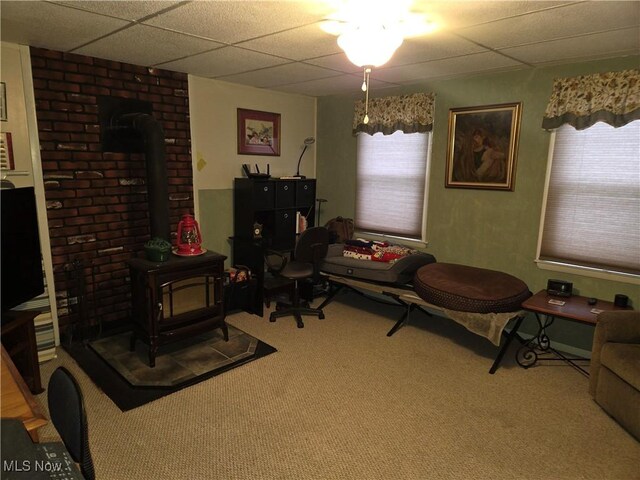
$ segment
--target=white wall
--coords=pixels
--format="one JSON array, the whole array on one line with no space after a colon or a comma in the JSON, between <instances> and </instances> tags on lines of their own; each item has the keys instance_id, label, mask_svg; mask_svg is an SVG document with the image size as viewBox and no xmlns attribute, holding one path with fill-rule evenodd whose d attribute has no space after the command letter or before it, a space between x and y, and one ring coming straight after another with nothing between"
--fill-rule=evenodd
<instances>
[{"instance_id":1,"label":"white wall","mask_svg":"<svg viewBox=\"0 0 640 480\"><path fill-rule=\"evenodd\" d=\"M39 233L46 283L46 290L54 331L55 344L59 346L59 334L55 288L43 177L42 173L38 131L29 47L0 41L0 55L1 61L0 78L6 85L7 122L0 122L0 131L12 133L15 171L16 175L10 175L3 171L1 175L6 176L16 187L34 186L37 207Z\"/></svg>"},{"instance_id":2,"label":"white wall","mask_svg":"<svg viewBox=\"0 0 640 480\"><path fill-rule=\"evenodd\" d=\"M19 45L1 42L1 62L0 77L6 86L7 121L0 122L0 131L11 133L13 148L13 155L15 168L14 172L2 172L2 175L7 177L17 187L33 186L32 163L26 113L24 86L22 76L22 59Z\"/></svg>"},{"instance_id":3,"label":"white wall","mask_svg":"<svg viewBox=\"0 0 640 480\"><path fill-rule=\"evenodd\" d=\"M242 164L259 165L260 171L264 173L268 162L272 177L295 175L299 157L302 152L304 139L311 136L316 137L316 119L317 107L315 98L294 94L289 94L197 77L189 75L189 92L195 214L200 224L204 246L230 257L231 250L228 238L233 235L233 178L243 177ZM241 155L237 153L237 108L279 113L281 117L281 156ZM301 174L315 179L316 165L316 144L307 149L301 164Z\"/></svg>"},{"instance_id":4,"label":"white wall","mask_svg":"<svg viewBox=\"0 0 640 480\"><path fill-rule=\"evenodd\" d=\"M303 147L304 138L316 135L316 100L312 97L283 93L203 78L189 75L189 92L193 162L194 166L194 189L225 189L232 188L233 178L243 176L241 166L244 162L253 165L258 164L261 172L266 171L266 165L270 164L271 175L275 177L295 174L297 162ZM277 113L281 114L281 156L241 155L237 153L237 108L242 108ZM301 173L313 177L315 173L315 148L311 147L307 151L302 162Z\"/></svg>"}]
</instances>

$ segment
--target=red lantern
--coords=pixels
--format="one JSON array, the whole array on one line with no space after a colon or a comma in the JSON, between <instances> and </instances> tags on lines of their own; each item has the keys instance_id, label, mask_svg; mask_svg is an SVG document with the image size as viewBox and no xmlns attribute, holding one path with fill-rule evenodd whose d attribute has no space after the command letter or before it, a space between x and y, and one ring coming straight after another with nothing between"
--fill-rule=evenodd
<instances>
[{"instance_id":1,"label":"red lantern","mask_svg":"<svg viewBox=\"0 0 640 480\"><path fill-rule=\"evenodd\" d=\"M199 226L194 217L186 213L182 218L178 225L177 236L177 255L199 255L204 252L201 247L202 240Z\"/></svg>"}]
</instances>

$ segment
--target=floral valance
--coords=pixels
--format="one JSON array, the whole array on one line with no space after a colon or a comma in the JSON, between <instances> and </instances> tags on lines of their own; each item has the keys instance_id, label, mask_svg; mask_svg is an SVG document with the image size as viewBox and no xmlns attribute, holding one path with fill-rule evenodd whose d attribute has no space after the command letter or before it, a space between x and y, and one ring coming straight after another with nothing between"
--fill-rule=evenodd
<instances>
[{"instance_id":1,"label":"floral valance","mask_svg":"<svg viewBox=\"0 0 640 480\"><path fill-rule=\"evenodd\" d=\"M388 135L400 130L406 133L427 132L432 130L434 109L434 93L417 93L415 94L369 99L368 110L369 123L363 124L365 113L365 102L361 100L355 103L353 126L353 134L355 135L359 132L364 132L372 135L379 132Z\"/></svg>"},{"instance_id":2,"label":"floral valance","mask_svg":"<svg viewBox=\"0 0 640 480\"><path fill-rule=\"evenodd\" d=\"M580 76L576 77L555 79L552 94L548 104L542 124L544 129L555 129L567 123L579 130L587 128L598 122L604 122L614 127L620 127L640 118L640 70L635 69L618 72L612 72Z\"/></svg>"}]
</instances>

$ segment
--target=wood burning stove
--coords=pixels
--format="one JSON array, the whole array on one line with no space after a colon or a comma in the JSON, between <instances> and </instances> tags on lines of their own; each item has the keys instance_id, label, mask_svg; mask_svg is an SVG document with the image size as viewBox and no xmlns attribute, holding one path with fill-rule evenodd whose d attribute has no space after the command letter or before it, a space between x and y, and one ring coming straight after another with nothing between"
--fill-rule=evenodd
<instances>
[{"instance_id":1,"label":"wood burning stove","mask_svg":"<svg viewBox=\"0 0 640 480\"><path fill-rule=\"evenodd\" d=\"M158 349L162 345L221 327L225 340L228 340L228 330L225 321L223 301L223 281L225 256L210 251L198 256L184 257L172 256L168 262L156 263L140 258L129 260L132 289L132 317L134 328L131 339L130 349L134 351L136 339L143 340L149 347L149 365L154 368Z\"/></svg>"}]
</instances>

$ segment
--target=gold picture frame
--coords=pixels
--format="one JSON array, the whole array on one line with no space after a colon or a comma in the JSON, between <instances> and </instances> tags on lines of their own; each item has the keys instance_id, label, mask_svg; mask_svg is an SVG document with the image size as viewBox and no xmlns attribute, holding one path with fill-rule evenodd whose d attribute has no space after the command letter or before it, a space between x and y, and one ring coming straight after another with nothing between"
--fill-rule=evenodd
<instances>
[{"instance_id":1,"label":"gold picture frame","mask_svg":"<svg viewBox=\"0 0 640 480\"><path fill-rule=\"evenodd\" d=\"M482 106L450 109L449 114L449 124L445 187L450 188L466 188L514 191L515 175L521 117L521 102Z\"/></svg>"}]
</instances>

